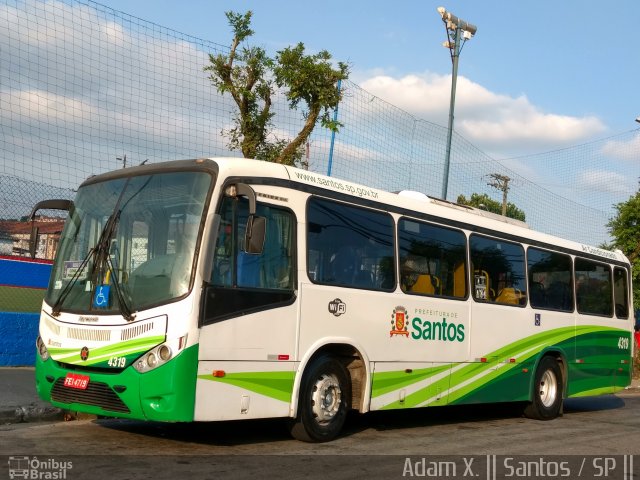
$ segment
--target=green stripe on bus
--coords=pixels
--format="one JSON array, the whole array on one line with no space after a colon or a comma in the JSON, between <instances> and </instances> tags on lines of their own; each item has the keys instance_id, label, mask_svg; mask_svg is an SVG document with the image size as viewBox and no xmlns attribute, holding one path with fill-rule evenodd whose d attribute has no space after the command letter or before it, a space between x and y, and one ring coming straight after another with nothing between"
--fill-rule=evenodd
<instances>
[{"instance_id":1,"label":"green stripe on bus","mask_svg":"<svg viewBox=\"0 0 640 480\"><path fill-rule=\"evenodd\" d=\"M626 337L630 336L629 331L611 327L585 326L570 326L552 330L533 335L507 345L484 356L491 361L484 363L452 364L435 367L442 371L451 368L453 373L406 396L402 401L397 400L383 406L382 409L408 408L441 402L439 392L447 392L447 404L464 403L465 398L482 390L501 384L509 385L525 365L533 364L534 357L551 347L566 351L571 357L567 359L580 358L581 354L587 355L591 364L606 364L611 367L620 361L621 356L628 356L617 346L617 341L621 336ZM408 377L404 371L386 372L386 378L373 376L373 398L407 386L413 385L436 374L435 369L420 369L425 375ZM602 386L603 376L596 378L598 385L580 385L571 396L575 396L587 392L612 393L614 386ZM504 388L500 386L500 391L492 392L492 396L499 396ZM518 363L509 363L510 358L515 358ZM518 400L507 395L504 400ZM377 380L387 380L378 385ZM389 379L396 381L393 386ZM599 354L589 354L591 350ZM585 395L593 395L597 393L585 393ZM607 382L607 374L603 378Z\"/></svg>"},{"instance_id":2,"label":"green stripe on bus","mask_svg":"<svg viewBox=\"0 0 640 480\"><path fill-rule=\"evenodd\" d=\"M102 347L98 347L90 349L88 359L83 361L80 357L80 349L76 348L66 348L48 347L49 353L54 360L69 364L77 364L89 366L98 364L105 361L109 357L128 357L148 350L161 343L165 340L165 336L161 336L145 337L112 344Z\"/></svg>"},{"instance_id":3,"label":"green stripe on bus","mask_svg":"<svg viewBox=\"0 0 640 480\"><path fill-rule=\"evenodd\" d=\"M435 367L431 367L422 369L417 369L408 374L404 371L375 372L373 375L372 399L373 398L398 389L418 382L431 377L449 369L451 366L449 363Z\"/></svg>"},{"instance_id":4,"label":"green stripe on bus","mask_svg":"<svg viewBox=\"0 0 640 480\"><path fill-rule=\"evenodd\" d=\"M222 377L215 377L210 374L198 375L199 379L219 382L228 384L248 390L280 401L291 402L295 372L291 371L272 371L270 372L251 372L229 373Z\"/></svg>"}]
</instances>

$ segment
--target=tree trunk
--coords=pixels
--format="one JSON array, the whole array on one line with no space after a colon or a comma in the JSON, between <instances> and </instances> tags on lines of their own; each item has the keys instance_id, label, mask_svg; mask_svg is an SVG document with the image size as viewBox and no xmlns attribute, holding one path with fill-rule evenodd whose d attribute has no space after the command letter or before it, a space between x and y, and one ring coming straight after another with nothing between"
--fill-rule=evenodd
<instances>
[{"instance_id":1,"label":"tree trunk","mask_svg":"<svg viewBox=\"0 0 640 480\"><path fill-rule=\"evenodd\" d=\"M311 108L303 127L294 140L290 142L275 160L276 163L288 165L294 165L295 159L295 155L298 149L304 144L314 128L321 110L321 107L317 101Z\"/></svg>"}]
</instances>

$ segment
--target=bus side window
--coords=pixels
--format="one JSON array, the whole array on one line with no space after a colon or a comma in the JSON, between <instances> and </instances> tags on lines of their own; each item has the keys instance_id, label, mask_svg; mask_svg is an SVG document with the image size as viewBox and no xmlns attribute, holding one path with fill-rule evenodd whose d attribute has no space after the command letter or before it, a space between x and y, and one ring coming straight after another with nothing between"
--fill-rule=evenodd
<instances>
[{"instance_id":1,"label":"bus side window","mask_svg":"<svg viewBox=\"0 0 640 480\"><path fill-rule=\"evenodd\" d=\"M393 219L388 213L316 197L309 200L307 216L307 270L310 279L315 283L372 290L391 290L395 287L394 264L394 226Z\"/></svg>"},{"instance_id":2,"label":"bus side window","mask_svg":"<svg viewBox=\"0 0 640 480\"><path fill-rule=\"evenodd\" d=\"M245 199L225 198L220 210L221 224L215 249L211 283L220 286L289 290L293 289L293 246L294 236L293 231L295 220L292 213L284 209L263 204L257 205L257 214L266 219L266 233L264 246L262 254L249 254L242 249L248 213L248 205Z\"/></svg>"},{"instance_id":3,"label":"bus side window","mask_svg":"<svg viewBox=\"0 0 640 480\"><path fill-rule=\"evenodd\" d=\"M398 224L399 249L400 257L401 288L405 293L422 295L461 298L466 298L466 280L465 276L466 252L466 237L462 231L454 229L407 218L401 218Z\"/></svg>"},{"instance_id":4,"label":"bus side window","mask_svg":"<svg viewBox=\"0 0 640 480\"><path fill-rule=\"evenodd\" d=\"M614 267L614 288L615 310L616 316L621 319L629 319L629 309L628 294L629 290L628 285L628 275L627 270L619 267Z\"/></svg>"},{"instance_id":5,"label":"bus side window","mask_svg":"<svg viewBox=\"0 0 640 480\"><path fill-rule=\"evenodd\" d=\"M605 264L576 257L575 264L576 302L579 313L604 316L612 316L613 314L611 269Z\"/></svg>"},{"instance_id":6,"label":"bus side window","mask_svg":"<svg viewBox=\"0 0 640 480\"><path fill-rule=\"evenodd\" d=\"M529 246L527 253L528 275L530 294L530 303L532 308L538 308L570 312L574 310L572 274L572 261L570 256Z\"/></svg>"},{"instance_id":7,"label":"bus side window","mask_svg":"<svg viewBox=\"0 0 640 480\"><path fill-rule=\"evenodd\" d=\"M474 271L474 300L481 302L491 302L506 305L518 306L522 307L526 305L527 293L525 271L525 257L522 245L479 235L471 234L470 241L471 260Z\"/></svg>"}]
</instances>

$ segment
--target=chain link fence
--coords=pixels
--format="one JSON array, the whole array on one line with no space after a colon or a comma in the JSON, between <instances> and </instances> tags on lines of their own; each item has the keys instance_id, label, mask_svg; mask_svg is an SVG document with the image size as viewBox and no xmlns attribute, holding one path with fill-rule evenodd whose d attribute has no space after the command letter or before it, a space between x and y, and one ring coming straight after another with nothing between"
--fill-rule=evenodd
<instances>
[{"instance_id":1,"label":"chain link fence","mask_svg":"<svg viewBox=\"0 0 640 480\"><path fill-rule=\"evenodd\" d=\"M229 152L221 131L229 127L237 109L231 99L216 92L203 70L210 53L226 52L225 46L195 38L122 13L89 1L0 0L0 245L14 253L11 223L23 218L38 200L50 197L71 198L77 185L89 176L129 165L175 159L218 156L239 156L239 152ZM454 132L453 137L448 200L455 200L459 194L486 193L499 201L501 193L487 185L489 175L496 173L510 177L509 201L525 211L530 227L592 245L607 241L606 223L613 214L612 204L626 200L637 189L637 181L615 181L616 157L640 157L640 137L637 129L605 140L545 154L495 161ZM338 118L345 125L335 137L331 176L391 191L410 189L440 197L447 135L447 128L417 118L371 94L351 82L343 82L345 97L339 107ZM309 141L307 159L310 170L327 174L332 134L318 126ZM292 137L302 125L302 112L290 110L281 96L275 100L275 137ZM547 172L548 184L534 183L523 176L524 166Z\"/></svg>"}]
</instances>

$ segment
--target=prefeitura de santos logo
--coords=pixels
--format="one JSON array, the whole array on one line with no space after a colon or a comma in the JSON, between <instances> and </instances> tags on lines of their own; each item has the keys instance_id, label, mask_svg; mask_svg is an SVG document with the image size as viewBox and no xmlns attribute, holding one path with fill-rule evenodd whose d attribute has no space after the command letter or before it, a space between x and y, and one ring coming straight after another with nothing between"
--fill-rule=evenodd
<instances>
[{"instance_id":1,"label":"prefeitura de santos logo","mask_svg":"<svg viewBox=\"0 0 640 480\"><path fill-rule=\"evenodd\" d=\"M409 322L407 309L402 306L397 306L393 311L391 318L391 325L390 336L403 336L417 340L425 340L449 342L463 342L465 338L465 325L453 321L450 312L428 311L432 315L437 316L437 320L424 319L420 316L416 316Z\"/></svg>"}]
</instances>

